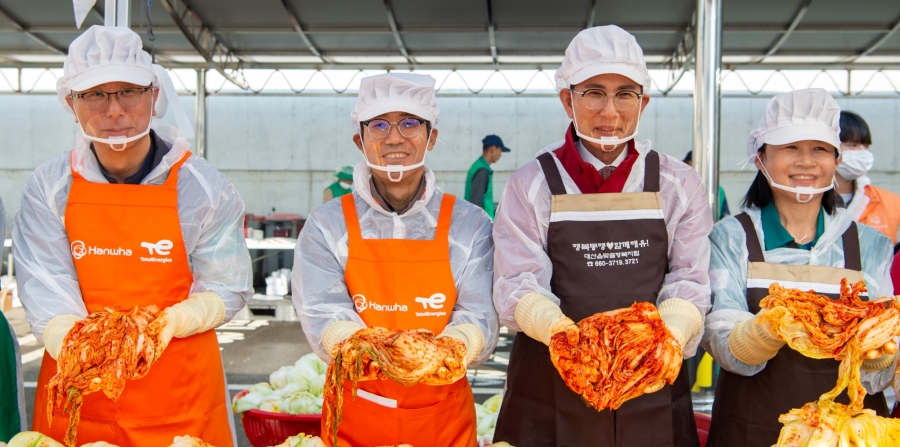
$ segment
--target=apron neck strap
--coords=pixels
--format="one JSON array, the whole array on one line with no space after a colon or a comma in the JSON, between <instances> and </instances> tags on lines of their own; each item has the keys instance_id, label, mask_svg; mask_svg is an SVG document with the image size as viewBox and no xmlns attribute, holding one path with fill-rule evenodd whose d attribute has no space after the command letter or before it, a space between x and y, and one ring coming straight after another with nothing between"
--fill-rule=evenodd
<instances>
[{"instance_id":1,"label":"apron neck strap","mask_svg":"<svg viewBox=\"0 0 900 447\"><path fill-rule=\"evenodd\" d=\"M762 246L750 217L747 213L740 213L735 217L742 226L746 236L746 245L749 255L749 262L765 262L764 253Z\"/></svg>"},{"instance_id":2,"label":"apron neck strap","mask_svg":"<svg viewBox=\"0 0 900 447\"><path fill-rule=\"evenodd\" d=\"M660 163L659 154L651 149L645 158L644 183L643 192L660 192Z\"/></svg>"},{"instance_id":3,"label":"apron neck strap","mask_svg":"<svg viewBox=\"0 0 900 447\"><path fill-rule=\"evenodd\" d=\"M449 231L452 219L452 215L455 202L455 196L450 194L444 193L443 196L434 239L436 241L449 241Z\"/></svg>"},{"instance_id":4,"label":"apron neck strap","mask_svg":"<svg viewBox=\"0 0 900 447\"><path fill-rule=\"evenodd\" d=\"M856 222L851 222L849 226L842 236L844 259L844 269L855 271L862 271L860 247ZM742 213L735 216L742 226L746 235L746 243L749 255L749 262L765 262L762 246L754 227L752 221L747 213Z\"/></svg>"},{"instance_id":5,"label":"apron neck strap","mask_svg":"<svg viewBox=\"0 0 900 447\"><path fill-rule=\"evenodd\" d=\"M842 237L844 257L844 268L849 270L858 271L862 271L860 247L856 222L851 222L847 230L843 233Z\"/></svg>"},{"instance_id":6,"label":"apron neck strap","mask_svg":"<svg viewBox=\"0 0 900 447\"><path fill-rule=\"evenodd\" d=\"M190 151L186 151L182 158L178 161L170 168L168 176L164 184L166 186L177 186L178 174L181 167L185 162L192 154Z\"/></svg>"},{"instance_id":7,"label":"apron neck strap","mask_svg":"<svg viewBox=\"0 0 900 447\"><path fill-rule=\"evenodd\" d=\"M357 239L361 239L361 233L359 221L355 206L355 200L354 198L355 194L351 193L352 194L347 194L341 197L342 208L348 233L348 237L350 240Z\"/></svg>"},{"instance_id":8,"label":"apron neck strap","mask_svg":"<svg viewBox=\"0 0 900 447\"><path fill-rule=\"evenodd\" d=\"M546 152L537 157L538 159L552 195L564 195L567 193L557 166L553 159L553 155L549 152Z\"/></svg>"}]
</instances>

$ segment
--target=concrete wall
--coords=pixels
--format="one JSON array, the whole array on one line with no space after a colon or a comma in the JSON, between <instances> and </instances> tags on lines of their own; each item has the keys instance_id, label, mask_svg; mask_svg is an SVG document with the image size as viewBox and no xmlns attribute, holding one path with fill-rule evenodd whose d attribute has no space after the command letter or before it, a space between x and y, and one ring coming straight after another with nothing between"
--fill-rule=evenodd
<instances>
[{"instance_id":1,"label":"concrete wall","mask_svg":"<svg viewBox=\"0 0 900 447\"><path fill-rule=\"evenodd\" d=\"M330 94L318 96L214 96L209 98L208 159L232 180L245 200L249 213L266 214L274 208L281 212L296 212L304 215L320 204L323 188L332 181L332 170L341 164L355 164L362 159L352 142L349 115L356 99L351 95ZM537 150L561 138L568 122L557 98L545 96L440 96L439 146L429 155L428 164L436 170L439 187L462 196L466 171L481 150L480 138L489 133L499 134L513 151L505 155L495 167L495 193L498 200L509 174L532 158ZM72 116L62 110L53 94L14 95L0 94L0 195L6 204L8 225L19 205L22 187L32 170L45 160L72 147L75 129ZM721 182L734 210L756 171L751 168L740 171L738 165L744 158L747 135L761 117L768 97L727 97L722 100ZM837 98L842 106L865 116L873 130L876 167L871 176L876 184L900 193L900 160L897 154L900 136L895 124L900 120L900 101L896 98ZM690 97L654 97L641 122L639 139L651 139L655 150L681 158L691 147L692 101ZM195 114L193 97L180 98L189 116Z\"/></svg>"}]
</instances>

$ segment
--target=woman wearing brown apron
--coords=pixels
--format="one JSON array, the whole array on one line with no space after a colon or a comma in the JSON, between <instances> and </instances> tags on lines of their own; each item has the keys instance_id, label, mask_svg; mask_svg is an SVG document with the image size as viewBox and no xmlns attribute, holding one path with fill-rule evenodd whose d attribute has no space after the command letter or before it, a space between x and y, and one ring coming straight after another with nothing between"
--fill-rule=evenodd
<instances>
[{"instance_id":1,"label":"woman wearing brown apron","mask_svg":"<svg viewBox=\"0 0 900 447\"><path fill-rule=\"evenodd\" d=\"M855 222L847 212L836 210L833 180L840 155L839 106L824 89L806 89L777 96L770 101L757 129L750 135L747 154L760 170L746 197L743 212L718 223L710 236L712 247L710 274L714 305L708 318L702 344L723 369L718 381L708 442L708 447L767 447L776 443L782 426L777 417L816 399L836 385L839 363L831 359L810 359L793 350L765 327L754 323L763 312L758 304L774 281L786 287L815 291L836 298L840 293L840 279L865 280L870 298L893 294L890 279L891 241L877 230ZM869 393L864 406L886 417L888 411L882 391L890 384L894 369L893 354L863 362L863 383Z\"/></svg>"},{"instance_id":2,"label":"woman wearing brown apron","mask_svg":"<svg viewBox=\"0 0 900 447\"><path fill-rule=\"evenodd\" d=\"M698 174L680 161L651 150L648 141L634 142L640 115L649 102L649 79L640 48L632 36L616 26L605 26L582 31L570 45L561 69L556 74L561 100L572 122L563 141L553 145L512 175L505 190L494 225L495 259L494 299L502 323L518 333L512 349L505 394L493 439L519 447L580 446L690 447L699 446L685 367L674 384L627 402L616 410L595 411L566 386L551 362L547 345L553 333L596 313L629 307L637 301L657 304L668 329L681 344L686 357L694 355L700 339L702 316L709 310L708 281L708 236L713 220Z\"/></svg>"}]
</instances>

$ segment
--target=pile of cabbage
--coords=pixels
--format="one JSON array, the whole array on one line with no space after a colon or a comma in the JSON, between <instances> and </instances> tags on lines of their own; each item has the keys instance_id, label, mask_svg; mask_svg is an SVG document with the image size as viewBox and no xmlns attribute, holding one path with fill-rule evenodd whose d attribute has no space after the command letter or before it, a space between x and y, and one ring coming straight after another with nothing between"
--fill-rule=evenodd
<instances>
[{"instance_id":1,"label":"pile of cabbage","mask_svg":"<svg viewBox=\"0 0 900 447\"><path fill-rule=\"evenodd\" d=\"M477 422L477 435L478 447L488 446L492 444L496 424L502 401L502 394L497 394L488 399L482 404L475 403L476 416Z\"/></svg>"},{"instance_id":2,"label":"pile of cabbage","mask_svg":"<svg viewBox=\"0 0 900 447\"><path fill-rule=\"evenodd\" d=\"M232 408L235 413L241 413L254 409L271 412L296 415L301 414L321 414L323 401L323 390L327 365L314 354L309 354L300 358L294 365L281 367L270 375L270 381L256 384L250 387L247 394L234 401Z\"/></svg>"}]
</instances>

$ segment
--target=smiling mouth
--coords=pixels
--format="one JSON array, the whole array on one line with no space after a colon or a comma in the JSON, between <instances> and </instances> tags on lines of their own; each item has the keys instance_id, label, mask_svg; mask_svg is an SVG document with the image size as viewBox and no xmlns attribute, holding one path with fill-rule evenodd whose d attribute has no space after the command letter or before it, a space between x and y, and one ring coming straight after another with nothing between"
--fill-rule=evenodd
<instances>
[{"instance_id":1,"label":"smiling mouth","mask_svg":"<svg viewBox=\"0 0 900 447\"><path fill-rule=\"evenodd\" d=\"M793 175L790 175L789 178L799 185L804 186L810 186L815 185L818 178L818 176L807 174L797 174Z\"/></svg>"},{"instance_id":2,"label":"smiling mouth","mask_svg":"<svg viewBox=\"0 0 900 447\"><path fill-rule=\"evenodd\" d=\"M394 153L389 153L384 155L383 157L384 159L393 160L403 159L409 156L409 154L396 152Z\"/></svg>"}]
</instances>

